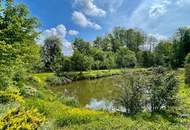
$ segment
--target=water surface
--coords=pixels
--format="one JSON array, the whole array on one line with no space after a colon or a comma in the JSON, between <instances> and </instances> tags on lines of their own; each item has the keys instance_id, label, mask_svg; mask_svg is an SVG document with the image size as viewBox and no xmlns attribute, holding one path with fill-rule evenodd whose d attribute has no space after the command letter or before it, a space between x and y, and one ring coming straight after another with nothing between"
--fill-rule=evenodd
<instances>
[{"instance_id":1,"label":"water surface","mask_svg":"<svg viewBox=\"0 0 190 130\"><path fill-rule=\"evenodd\" d=\"M52 86L51 88L53 91L57 93L67 95L65 96L75 97L79 102L82 107L95 108L102 108L102 109L106 107L106 109L112 109L113 105L113 101L118 98L119 95L121 90L119 86L120 82L119 84L118 79L122 77L123 76L111 76L113 77L109 77L92 80L84 80L73 82L69 84L61 86Z\"/></svg>"}]
</instances>

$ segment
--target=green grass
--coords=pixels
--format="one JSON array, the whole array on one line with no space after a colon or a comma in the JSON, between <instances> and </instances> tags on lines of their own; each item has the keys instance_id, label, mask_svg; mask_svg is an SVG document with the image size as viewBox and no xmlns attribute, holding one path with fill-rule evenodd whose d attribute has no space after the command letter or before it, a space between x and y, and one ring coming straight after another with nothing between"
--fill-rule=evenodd
<instances>
[{"instance_id":1,"label":"green grass","mask_svg":"<svg viewBox=\"0 0 190 130\"><path fill-rule=\"evenodd\" d=\"M190 122L190 118L183 118L175 116L170 113L173 112L183 114L190 114L190 88L184 84L184 71L185 70L181 69L177 72L177 76L179 81L179 87L180 87L178 96L179 96L182 102L178 107L170 111L165 111L158 113L151 113L153 114L147 112L143 113L139 113L133 116L125 116L121 114L117 113L112 113L101 111L90 110L82 108L77 108L68 106L63 102L59 100L58 96L53 93L49 90L42 87L38 89L39 93L40 93L38 97L31 97L26 99L26 106L38 108L38 110L46 116L48 120L47 124L44 127L51 129L80 130L122 130L127 129L132 130L136 129L145 130L149 129L170 130L187 130ZM87 76L92 75L112 73L117 73L122 71L120 70L102 70L100 71L96 71L82 72ZM34 75L44 82L45 77L53 75L50 73L45 73L43 74L36 74ZM130 70L125 71L133 71L134 69ZM75 74L81 72L74 72ZM139 70L138 68L134 71Z\"/></svg>"},{"instance_id":2,"label":"green grass","mask_svg":"<svg viewBox=\"0 0 190 130\"><path fill-rule=\"evenodd\" d=\"M135 69L119 69L103 70L92 70L88 71L76 72L66 72L65 75L66 75L70 78L74 80L90 79L101 78L101 77L105 77L109 76L122 74L123 72L136 71L146 70L142 68L137 68ZM52 73L40 73L32 75L36 78L37 78L43 83L45 82L46 78L54 76L56 76Z\"/></svg>"},{"instance_id":3,"label":"green grass","mask_svg":"<svg viewBox=\"0 0 190 130\"><path fill-rule=\"evenodd\" d=\"M38 79L40 83L45 84L45 81L47 77L50 77L54 75L53 73L39 73L37 74L33 74L33 77Z\"/></svg>"}]
</instances>

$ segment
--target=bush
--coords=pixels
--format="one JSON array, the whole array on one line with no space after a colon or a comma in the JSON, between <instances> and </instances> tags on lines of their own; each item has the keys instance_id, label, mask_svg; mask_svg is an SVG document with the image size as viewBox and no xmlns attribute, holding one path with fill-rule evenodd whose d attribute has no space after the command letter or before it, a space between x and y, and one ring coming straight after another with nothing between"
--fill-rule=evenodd
<instances>
[{"instance_id":1,"label":"bush","mask_svg":"<svg viewBox=\"0 0 190 130\"><path fill-rule=\"evenodd\" d=\"M13 130L13 129L17 130L15 129L24 130L35 130L41 126L45 121L45 118L34 109L27 110L23 108L15 108L17 109L12 109L7 113L0 119L0 129L4 130L8 129L12 129Z\"/></svg>"},{"instance_id":2,"label":"bush","mask_svg":"<svg viewBox=\"0 0 190 130\"><path fill-rule=\"evenodd\" d=\"M5 91L0 91L0 104L5 104L11 102L23 102L24 101L22 96L21 95L20 91L16 88L12 87L8 87Z\"/></svg>"},{"instance_id":3,"label":"bush","mask_svg":"<svg viewBox=\"0 0 190 130\"><path fill-rule=\"evenodd\" d=\"M189 52L185 58L185 64L190 64L190 54Z\"/></svg>"},{"instance_id":4,"label":"bush","mask_svg":"<svg viewBox=\"0 0 190 130\"><path fill-rule=\"evenodd\" d=\"M190 64L186 64L185 67L185 82L186 84L190 84Z\"/></svg>"},{"instance_id":5,"label":"bush","mask_svg":"<svg viewBox=\"0 0 190 130\"><path fill-rule=\"evenodd\" d=\"M73 97L67 97L61 96L59 99L62 103L68 106L74 107L78 107L79 105L79 101L77 100Z\"/></svg>"},{"instance_id":6,"label":"bush","mask_svg":"<svg viewBox=\"0 0 190 130\"><path fill-rule=\"evenodd\" d=\"M169 108L167 107L175 106L176 105L178 89L177 80L174 73L170 73L166 74L164 70L160 68L156 68L153 70L153 74L152 74L149 82L150 82L149 88L149 92L150 100L151 110L152 112L159 111L164 108Z\"/></svg>"},{"instance_id":7,"label":"bush","mask_svg":"<svg viewBox=\"0 0 190 130\"><path fill-rule=\"evenodd\" d=\"M119 100L119 104L125 107L126 110L126 114L134 114L143 110L143 108L145 105L145 101L144 96L145 98L145 92L147 88L146 80L143 75L132 73L134 74L130 74L126 75L126 80L123 85L124 90L122 90L123 94L121 96Z\"/></svg>"},{"instance_id":8,"label":"bush","mask_svg":"<svg viewBox=\"0 0 190 130\"><path fill-rule=\"evenodd\" d=\"M35 87L27 86L26 85L22 87L21 90L21 94L26 97L37 96L38 94L38 93L37 89L33 88Z\"/></svg>"},{"instance_id":9,"label":"bush","mask_svg":"<svg viewBox=\"0 0 190 130\"><path fill-rule=\"evenodd\" d=\"M47 85L51 86L55 85L60 86L58 85L63 85L71 82L71 80L65 77L52 76L47 78L46 77L46 81Z\"/></svg>"},{"instance_id":10,"label":"bush","mask_svg":"<svg viewBox=\"0 0 190 130\"><path fill-rule=\"evenodd\" d=\"M71 58L69 57L64 57L63 67L63 71L64 71L68 72L72 70Z\"/></svg>"},{"instance_id":11,"label":"bush","mask_svg":"<svg viewBox=\"0 0 190 130\"><path fill-rule=\"evenodd\" d=\"M163 67L158 67L157 68L153 68L152 73L149 75L142 75L142 73L139 74L134 72L130 75L127 75L126 81L123 84L124 90L122 91L123 93L120 98L119 103L124 107L125 107L127 115L128 114L134 114L141 111L145 109L149 110L152 112L157 112L177 105L178 101L177 95L178 91L178 87L177 80L174 73L166 73Z\"/></svg>"}]
</instances>

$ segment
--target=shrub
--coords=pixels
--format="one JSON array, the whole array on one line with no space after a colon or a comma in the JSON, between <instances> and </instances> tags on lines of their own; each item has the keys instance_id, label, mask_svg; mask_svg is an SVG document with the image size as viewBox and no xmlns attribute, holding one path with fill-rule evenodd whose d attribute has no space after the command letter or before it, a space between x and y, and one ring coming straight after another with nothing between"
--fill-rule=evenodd
<instances>
[{"instance_id":1,"label":"shrub","mask_svg":"<svg viewBox=\"0 0 190 130\"><path fill-rule=\"evenodd\" d=\"M68 106L74 107L78 107L79 105L79 101L77 100L73 97L67 97L61 96L59 99L62 103Z\"/></svg>"},{"instance_id":2,"label":"shrub","mask_svg":"<svg viewBox=\"0 0 190 130\"><path fill-rule=\"evenodd\" d=\"M37 89L33 88L35 87L27 86L23 86L21 89L21 94L26 97L35 96L39 95L38 94Z\"/></svg>"},{"instance_id":3,"label":"shrub","mask_svg":"<svg viewBox=\"0 0 190 130\"><path fill-rule=\"evenodd\" d=\"M177 105L178 101L177 95L178 91L177 79L176 78L174 73L166 73L164 68L160 67L156 67L158 68L153 68L152 73L149 75L144 75L133 72L131 75L127 75L126 82L123 83L124 88L123 93L119 101L120 105L124 106L127 114L134 114L143 110L144 109L151 110L151 112L157 112Z\"/></svg>"},{"instance_id":4,"label":"shrub","mask_svg":"<svg viewBox=\"0 0 190 130\"><path fill-rule=\"evenodd\" d=\"M189 52L185 58L185 64L190 64L190 54Z\"/></svg>"},{"instance_id":5,"label":"shrub","mask_svg":"<svg viewBox=\"0 0 190 130\"><path fill-rule=\"evenodd\" d=\"M22 96L21 95L20 91L16 88L12 87L8 87L5 91L0 91L0 103L3 104L10 102L23 102L24 101Z\"/></svg>"},{"instance_id":6,"label":"shrub","mask_svg":"<svg viewBox=\"0 0 190 130\"><path fill-rule=\"evenodd\" d=\"M159 111L164 108L168 108L168 107L176 105L177 95L176 97L178 90L177 80L176 77L175 78L174 73L170 73L166 74L161 68L155 68L153 72L153 74L150 79L149 92L150 100L151 110L152 112Z\"/></svg>"},{"instance_id":7,"label":"shrub","mask_svg":"<svg viewBox=\"0 0 190 130\"><path fill-rule=\"evenodd\" d=\"M65 77L52 76L47 78L46 77L46 81L47 85L51 86L55 85L60 86L58 85L63 85L71 82L71 80Z\"/></svg>"},{"instance_id":8,"label":"shrub","mask_svg":"<svg viewBox=\"0 0 190 130\"><path fill-rule=\"evenodd\" d=\"M145 104L145 99L144 99L146 87L146 80L143 75L133 73L133 74L126 75L126 83L125 81L122 88L124 88L123 93L120 98L119 100L119 104L125 107L126 111L126 114L134 114L138 112L142 111Z\"/></svg>"},{"instance_id":9,"label":"shrub","mask_svg":"<svg viewBox=\"0 0 190 130\"><path fill-rule=\"evenodd\" d=\"M186 64L185 67L185 82L186 84L190 84L190 64Z\"/></svg>"},{"instance_id":10,"label":"shrub","mask_svg":"<svg viewBox=\"0 0 190 130\"><path fill-rule=\"evenodd\" d=\"M3 116L0 120L0 129L4 130L7 129L11 129L28 130L34 130L38 128L45 122L45 118L34 109L27 110L23 108L15 108L17 109L12 109Z\"/></svg>"}]
</instances>

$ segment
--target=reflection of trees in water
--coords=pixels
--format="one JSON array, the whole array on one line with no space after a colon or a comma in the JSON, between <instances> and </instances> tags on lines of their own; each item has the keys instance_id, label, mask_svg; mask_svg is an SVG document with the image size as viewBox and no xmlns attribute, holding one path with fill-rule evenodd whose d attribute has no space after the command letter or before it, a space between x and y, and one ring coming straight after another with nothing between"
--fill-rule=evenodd
<instances>
[{"instance_id":1,"label":"reflection of trees in water","mask_svg":"<svg viewBox=\"0 0 190 130\"><path fill-rule=\"evenodd\" d=\"M91 80L83 80L74 82L70 84L64 85L65 86L54 87L55 91L64 93L66 96L70 96L74 97L79 100L80 104L83 106L90 103L91 99L96 99L99 101L104 99L110 101L111 101L117 96L119 92L118 87L118 82L117 80L118 76L111 76L113 77L99 78L101 79Z\"/></svg>"}]
</instances>

